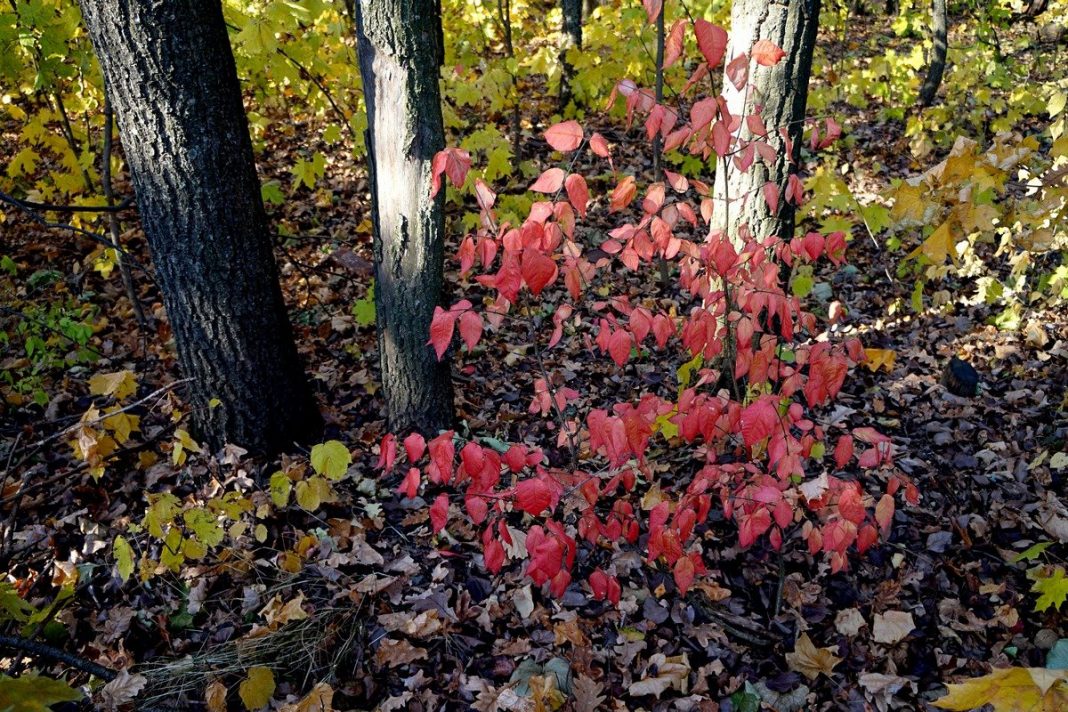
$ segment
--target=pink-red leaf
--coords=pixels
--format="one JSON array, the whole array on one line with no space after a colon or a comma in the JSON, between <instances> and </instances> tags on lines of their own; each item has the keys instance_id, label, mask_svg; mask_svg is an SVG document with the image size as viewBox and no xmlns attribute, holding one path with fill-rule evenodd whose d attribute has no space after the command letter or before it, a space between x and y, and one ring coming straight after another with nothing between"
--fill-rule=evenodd
<instances>
[{"instance_id":1,"label":"pink-red leaf","mask_svg":"<svg viewBox=\"0 0 1068 712\"><path fill-rule=\"evenodd\" d=\"M549 146L558 151L565 152L573 151L581 145L583 138L583 129L576 120L568 120L556 124L545 131L544 136Z\"/></svg>"},{"instance_id":2,"label":"pink-red leaf","mask_svg":"<svg viewBox=\"0 0 1068 712\"><path fill-rule=\"evenodd\" d=\"M675 22L666 38L665 45L665 51L663 67L666 69L670 67L681 57L684 47L684 40L687 21L680 19Z\"/></svg>"},{"instance_id":3,"label":"pink-red leaf","mask_svg":"<svg viewBox=\"0 0 1068 712\"><path fill-rule=\"evenodd\" d=\"M534 184L530 185L530 190L546 194L553 194L560 190L563 185L565 177L565 173L562 168L554 167L548 169L541 174Z\"/></svg>"},{"instance_id":4,"label":"pink-red leaf","mask_svg":"<svg viewBox=\"0 0 1068 712\"><path fill-rule=\"evenodd\" d=\"M538 296L543 289L555 279L558 273L556 263L536 248L528 247L523 251L520 268L523 279L534 295Z\"/></svg>"},{"instance_id":5,"label":"pink-red leaf","mask_svg":"<svg viewBox=\"0 0 1068 712\"><path fill-rule=\"evenodd\" d=\"M584 219L587 214L587 207L589 199L589 194L586 181L582 175L575 173L568 175L565 181L565 186L568 196L569 201L579 215Z\"/></svg>"},{"instance_id":6,"label":"pink-red leaf","mask_svg":"<svg viewBox=\"0 0 1068 712\"><path fill-rule=\"evenodd\" d=\"M435 308L430 327L430 338L427 343L434 347L438 360L442 358L449 346L453 335L457 316L455 312L445 310L439 306Z\"/></svg>"},{"instance_id":7,"label":"pink-red leaf","mask_svg":"<svg viewBox=\"0 0 1068 712\"><path fill-rule=\"evenodd\" d=\"M480 340L483 330L483 321L481 316L472 310L469 310L462 313L459 319L459 331L461 337L470 352Z\"/></svg>"},{"instance_id":8,"label":"pink-red leaf","mask_svg":"<svg viewBox=\"0 0 1068 712\"><path fill-rule=\"evenodd\" d=\"M436 534L445 528L448 517L449 500L447 495L442 492L435 500L429 512L433 533Z\"/></svg>"},{"instance_id":9,"label":"pink-red leaf","mask_svg":"<svg viewBox=\"0 0 1068 712\"><path fill-rule=\"evenodd\" d=\"M703 19L697 19L694 24L694 30L699 49L710 67L716 67L722 59L726 50L728 38L726 30Z\"/></svg>"},{"instance_id":10,"label":"pink-red leaf","mask_svg":"<svg viewBox=\"0 0 1068 712\"><path fill-rule=\"evenodd\" d=\"M768 67L776 65L785 55L785 52L776 44L766 39L762 39L755 42L751 50L750 55L758 64Z\"/></svg>"}]
</instances>

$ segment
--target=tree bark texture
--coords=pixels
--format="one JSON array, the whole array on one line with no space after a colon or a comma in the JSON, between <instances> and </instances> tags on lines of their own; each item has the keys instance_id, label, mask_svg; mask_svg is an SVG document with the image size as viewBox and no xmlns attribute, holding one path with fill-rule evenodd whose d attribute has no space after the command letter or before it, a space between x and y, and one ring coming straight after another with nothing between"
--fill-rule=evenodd
<instances>
[{"instance_id":1,"label":"tree bark texture","mask_svg":"<svg viewBox=\"0 0 1068 712\"><path fill-rule=\"evenodd\" d=\"M582 0L561 0L561 4L563 19L561 49L560 53L561 69L560 96L560 110L565 109L572 98L572 84L574 77L574 68L567 59L567 53L572 47L582 49Z\"/></svg>"},{"instance_id":2,"label":"tree bark texture","mask_svg":"<svg viewBox=\"0 0 1068 712\"><path fill-rule=\"evenodd\" d=\"M796 208L785 197L788 177L799 160L810 73L818 26L820 0L735 0L732 5L730 40L725 63L744 52L748 53L756 41L763 39L771 41L786 53L775 66L765 67L749 60L749 85L738 90L726 76L723 82L723 94L732 115L742 117L741 126L735 134L747 141L752 140L745 118L759 106L763 106L760 115L768 131L767 142L778 151L776 160L770 166L757 156L747 171L740 170L732 155L718 160L715 177L713 225L739 243L746 232L759 239L774 233L786 239L793 235ZM778 210L772 213L761 189L769 180L779 186ZM785 129L791 145L789 153L779 129Z\"/></svg>"},{"instance_id":3,"label":"tree bark texture","mask_svg":"<svg viewBox=\"0 0 1068 712\"><path fill-rule=\"evenodd\" d=\"M928 66L928 70L920 90L919 97L922 106L931 106L934 102L941 84L946 64L948 48L947 0L932 0L932 35L933 47Z\"/></svg>"},{"instance_id":4,"label":"tree bark texture","mask_svg":"<svg viewBox=\"0 0 1068 712\"><path fill-rule=\"evenodd\" d=\"M438 77L444 54L439 3L434 0L359 0L356 13L358 54L368 115L367 148L371 182L374 234L376 312L383 387L389 429L400 434L414 429L429 435L451 427L454 418L452 386L448 361L438 361L428 342L432 314L442 297L444 244L443 189L431 199L431 165L434 155L445 146Z\"/></svg>"},{"instance_id":5,"label":"tree bark texture","mask_svg":"<svg viewBox=\"0 0 1068 712\"><path fill-rule=\"evenodd\" d=\"M214 450L229 441L255 452L271 453L316 435L322 422L299 359L281 293L232 52L218 0L81 0L82 12L113 102L144 228L177 348L180 369L192 380L191 399L197 434Z\"/></svg>"}]
</instances>

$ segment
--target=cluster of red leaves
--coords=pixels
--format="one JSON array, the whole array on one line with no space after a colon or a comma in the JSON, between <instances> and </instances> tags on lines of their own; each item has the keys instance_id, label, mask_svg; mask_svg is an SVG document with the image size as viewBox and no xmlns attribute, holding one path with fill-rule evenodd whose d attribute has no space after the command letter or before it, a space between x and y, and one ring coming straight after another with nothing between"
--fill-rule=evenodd
<instances>
[{"instance_id":1,"label":"cluster of red leaves","mask_svg":"<svg viewBox=\"0 0 1068 712\"><path fill-rule=\"evenodd\" d=\"M607 196L609 213L637 214L613 228L592 259L575 238L576 221L586 217L591 197L585 177L566 168L550 167L529 188L548 197L534 204L522 225L497 224L494 191L480 179L473 182L482 226L462 241L458 257L464 277L479 267L475 280L492 293L478 310L468 299L435 311L428 344L443 358L457 329L471 353L487 330L498 328L527 290L534 301L560 281L570 299L557 304L548 349L570 332L622 368L646 347L695 364L697 379L683 384L676 399L646 393L637 400L589 410L583 422L565 416L566 405L580 394L539 378L529 411L558 419L558 446L571 449L571 467L549 468L540 450L516 444L501 452L469 440L457 453L454 432L443 433L427 443L416 433L404 441L409 470L399 490L412 498L424 474L432 484L462 489L465 513L482 531L485 566L499 572L512 541L507 519L517 511L539 521L526 529L527 575L559 597L570 584L578 540L594 547L635 544L645 530L648 562L666 564L683 594L706 568L694 533L717 503L738 526L740 546L748 547L763 537L777 550L791 532L800 532L812 553L825 552L836 571L847 567L850 547L862 554L890 529L896 492L902 487L910 502L919 496L914 486L894 472L890 440L868 427L839 434L831 458L825 457L827 434L809 413L835 398L852 367L866 358L858 340L829 341L830 328L842 315L832 306L826 325L783 286L783 269L824 259L841 265L846 247L845 235L811 233L785 242L777 236L726 235L712 226L714 201L707 183L666 171L665 181L648 185L635 211L639 187L633 176L623 176ZM683 121L678 110L657 103L650 91L623 80L614 96L625 97L628 122L642 114L648 138L662 137L665 147L727 162L744 173L758 160L772 162L791 146L785 127L769 132L757 110L749 116L732 116L723 97L697 99ZM659 259L675 263L680 289L694 304L685 317L635 304L625 295L587 298L598 272L619 263L634 271ZM675 446L691 448L704 465L636 505L638 479L651 480L652 441L658 433ZM566 154L588 145L594 154L611 162L610 145L597 133L588 138L576 120L553 125L544 135L551 148ZM702 61L682 93L723 60L728 38L723 30L699 19L692 26ZM764 39L726 65L727 78L740 90L747 84L750 62L772 67L783 51ZM834 475L855 462L858 468L885 470L888 485L876 504L858 482ZM435 193L442 173L461 186L470 160L462 151L447 148L434 162ZM782 199L800 205L804 187L795 174L784 185L765 183L760 196L774 212ZM587 576L593 598L619 601L620 583L612 574L597 568ZM435 533L447 526L450 497L442 493L429 512ZM825 146L840 133L830 120L812 130L812 146ZM668 60L681 57L687 20L671 29ZM393 435L383 441L381 466L389 471L397 456ZM705 229L703 241L689 239ZM734 390L721 386L724 374Z\"/></svg>"}]
</instances>

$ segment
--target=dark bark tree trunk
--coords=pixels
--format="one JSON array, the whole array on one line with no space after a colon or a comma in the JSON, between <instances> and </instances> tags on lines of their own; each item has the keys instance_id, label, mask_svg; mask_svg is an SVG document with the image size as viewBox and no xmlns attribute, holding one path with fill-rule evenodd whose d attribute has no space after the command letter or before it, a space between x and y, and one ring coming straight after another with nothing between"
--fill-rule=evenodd
<instances>
[{"instance_id":1,"label":"dark bark tree trunk","mask_svg":"<svg viewBox=\"0 0 1068 712\"><path fill-rule=\"evenodd\" d=\"M922 106L931 106L934 102L941 84L946 64L948 47L947 34L947 0L932 0L932 35L933 47L926 76L920 90L919 99Z\"/></svg>"},{"instance_id":2,"label":"dark bark tree trunk","mask_svg":"<svg viewBox=\"0 0 1068 712\"><path fill-rule=\"evenodd\" d=\"M176 343L180 368L191 379L191 401L197 434L213 449L229 441L256 452L274 452L316 435L322 422L298 356L279 284L233 57L219 2L136 0L81 0L81 9L113 102L146 236Z\"/></svg>"},{"instance_id":3,"label":"dark bark tree trunk","mask_svg":"<svg viewBox=\"0 0 1068 712\"><path fill-rule=\"evenodd\" d=\"M752 140L744 117L753 113L755 105L762 106L761 116L768 131L768 143L778 151L776 161L770 166L758 157L745 173L736 166L731 156L717 162L714 191L715 206L713 224L735 241L743 241L743 228L758 239L774 233L787 240L794 232L795 208L785 197L788 178L799 160L810 73L818 26L820 0L787 0L783 2L768 0L735 0L732 6L730 43L725 62L750 49L757 40L767 39L781 48L786 54L774 67L764 67L751 60L749 66L749 86L738 91L729 79L723 79L723 94L732 115L743 118L737 134L744 140ZM779 187L778 209L773 215L761 189L769 180ZM785 128L792 146L788 156L780 128Z\"/></svg>"},{"instance_id":4,"label":"dark bark tree trunk","mask_svg":"<svg viewBox=\"0 0 1068 712\"><path fill-rule=\"evenodd\" d=\"M571 85L574 77L574 69L567 58L567 53L572 47L582 49L582 0L561 0L563 19L562 36L560 56L561 66L560 99L560 111L565 110L572 97L572 89Z\"/></svg>"},{"instance_id":5,"label":"dark bark tree trunk","mask_svg":"<svg viewBox=\"0 0 1068 712\"><path fill-rule=\"evenodd\" d=\"M428 435L452 426L454 416L449 362L439 361L428 344L429 328L434 308L441 300L443 284L444 227L443 212L444 190L431 199L431 165L434 155L445 146L440 102L439 73L444 56L439 4L433 0L358 0L356 16L357 42L368 120L366 142L371 181L376 281L375 293L382 380L389 427L394 433L418 430Z\"/></svg>"}]
</instances>

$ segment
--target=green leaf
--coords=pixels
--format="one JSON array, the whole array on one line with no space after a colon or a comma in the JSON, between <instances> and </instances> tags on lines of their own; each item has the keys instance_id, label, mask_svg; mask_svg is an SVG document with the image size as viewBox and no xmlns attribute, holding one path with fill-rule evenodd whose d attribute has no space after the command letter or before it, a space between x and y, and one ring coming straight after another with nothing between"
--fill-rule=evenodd
<instances>
[{"instance_id":1,"label":"green leaf","mask_svg":"<svg viewBox=\"0 0 1068 712\"><path fill-rule=\"evenodd\" d=\"M344 477L352 460L349 450L340 442L335 440L313 446L310 458L312 466L316 473L336 481Z\"/></svg>"},{"instance_id":2,"label":"green leaf","mask_svg":"<svg viewBox=\"0 0 1068 712\"><path fill-rule=\"evenodd\" d=\"M83 694L62 681L38 675L36 672L27 672L16 678L5 675L0 676L0 710L7 712L50 712L51 705L63 702L75 702L83 699Z\"/></svg>"},{"instance_id":3,"label":"green leaf","mask_svg":"<svg viewBox=\"0 0 1068 712\"><path fill-rule=\"evenodd\" d=\"M1048 575L1036 577L1031 592L1041 594L1035 605L1035 612L1041 612L1051 607L1059 609L1068 597L1068 580L1065 576L1065 568L1056 566Z\"/></svg>"},{"instance_id":4,"label":"green leaf","mask_svg":"<svg viewBox=\"0 0 1068 712\"><path fill-rule=\"evenodd\" d=\"M1022 561L1031 561L1039 556L1048 548L1052 545L1052 542L1040 542L1033 545L1011 559L1011 563L1018 563Z\"/></svg>"},{"instance_id":5,"label":"green leaf","mask_svg":"<svg viewBox=\"0 0 1068 712\"><path fill-rule=\"evenodd\" d=\"M366 296L362 299L357 300L354 304L352 310L353 315L360 326L367 326L374 323L376 315L374 296L374 283L372 279L368 289Z\"/></svg>"},{"instance_id":6,"label":"green leaf","mask_svg":"<svg viewBox=\"0 0 1068 712\"><path fill-rule=\"evenodd\" d=\"M278 471L271 476L270 481L270 493L273 503L278 507L284 507L287 505L292 488L292 481L283 471Z\"/></svg>"},{"instance_id":7,"label":"green leaf","mask_svg":"<svg viewBox=\"0 0 1068 712\"><path fill-rule=\"evenodd\" d=\"M118 572L122 581L127 581L132 574L134 569L134 555L132 549L126 539L120 535L115 538L113 545L113 553L116 559Z\"/></svg>"}]
</instances>

